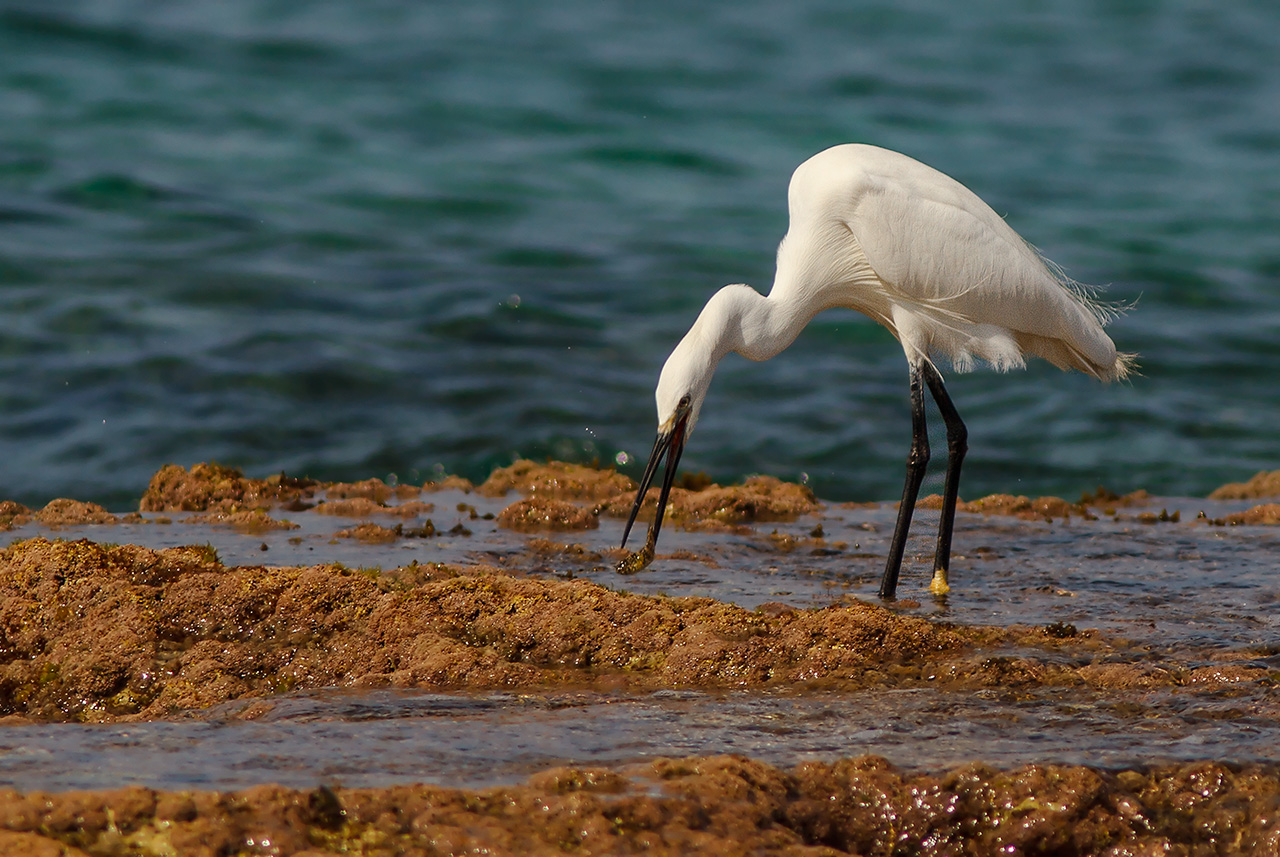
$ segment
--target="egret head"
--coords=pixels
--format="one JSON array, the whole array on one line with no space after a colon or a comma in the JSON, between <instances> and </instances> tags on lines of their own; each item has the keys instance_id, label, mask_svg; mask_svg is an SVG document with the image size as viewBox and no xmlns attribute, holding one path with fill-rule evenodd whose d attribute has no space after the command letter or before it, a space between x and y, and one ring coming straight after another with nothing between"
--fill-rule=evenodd
<instances>
[{"instance_id":1,"label":"egret head","mask_svg":"<svg viewBox=\"0 0 1280 857\"><path fill-rule=\"evenodd\" d=\"M686 441L698 418L716 363L696 327L680 342L665 364L655 394L659 426L653 450L639 484L638 492L625 528L622 543L624 547L651 483L665 456L666 464L657 506L644 551L648 553L640 567L650 559L660 529L669 495Z\"/></svg>"},{"instance_id":2,"label":"egret head","mask_svg":"<svg viewBox=\"0 0 1280 857\"><path fill-rule=\"evenodd\" d=\"M659 429L672 423L683 408L687 410L686 434L691 431L697 421L719 359L705 339L699 326L695 327L675 348L664 365L655 392L655 399Z\"/></svg>"}]
</instances>

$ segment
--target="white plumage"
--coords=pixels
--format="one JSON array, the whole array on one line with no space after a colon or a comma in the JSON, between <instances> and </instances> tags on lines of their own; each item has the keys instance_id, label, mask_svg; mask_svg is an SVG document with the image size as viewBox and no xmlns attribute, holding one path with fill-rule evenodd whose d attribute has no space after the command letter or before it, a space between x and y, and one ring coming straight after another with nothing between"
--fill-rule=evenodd
<instances>
[{"instance_id":1,"label":"white plumage","mask_svg":"<svg viewBox=\"0 0 1280 857\"><path fill-rule=\"evenodd\" d=\"M624 536L624 543L662 454L670 452L660 505L644 551L620 565L620 570L634 571L650 560L678 456L695 424L717 363L731 350L754 360L766 360L788 347L817 312L836 307L853 308L883 325L899 339L907 358L912 380L913 441L903 502L881 589L885 598L893 595L911 511L929 454L924 427L922 383L930 388L948 426L949 461L933 589L945 592L955 497L967 434L932 361L940 356L961 372L982 361L1001 371L1023 367L1028 354L1105 381L1122 379L1134 368L1134 355L1119 353L1102 327L1116 314L1046 260L972 191L948 176L902 154L869 145L851 144L824 150L797 167L788 189L790 227L778 249L775 281L767 298L745 285L729 285L714 294L664 365L656 391L660 433Z\"/></svg>"},{"instance_id":2,"label":"white plumage","mask_svg":"<svg viewBox=\"0 0 1280 857\"><path fill-rule=\"evenodd\" d=\"M1023 353L1043 357L1063 369L1077 369L1105 381L1123 377L1130 367L1128 355L1119 356L1102 328L1109 313L1046 261L973 192L953 179L905 155L872 146L850 144L827 149L796 169L789 188L790 229L778 252L778 274L770 298L782 301L798 300L856 309L885 325L898 336L908 354L944 355L961 371L981 359L1002 370L1023 366Z\"/></svg>"}]
</instances>

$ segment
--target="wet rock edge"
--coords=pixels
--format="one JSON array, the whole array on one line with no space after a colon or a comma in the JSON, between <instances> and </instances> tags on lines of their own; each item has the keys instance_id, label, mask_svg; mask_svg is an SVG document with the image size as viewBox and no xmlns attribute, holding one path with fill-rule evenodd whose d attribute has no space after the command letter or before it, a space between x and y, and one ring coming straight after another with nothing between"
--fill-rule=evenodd
<instances>
[{"instance_id":1,"label":"wet rock edge","mask_svg":"<svg viewBox=\"0 0 1280 857\"><path fill-rule=\"evenodd\" d=\"M1204 762L1139 770L1106 771L1080 766L1035 765L1004 771L976 764L938 773L904 773L877 757L846 758L830 763L808 763L784 770L734 755L658 760L619 771L596 768L555 768L539 772L522 785L470 790L421 785L349 790L336 785L300 790L268 785L236 792L159 792L142 788L58 794L0 791L0 854L460 854L775 854L784 855L893 854L941 855L1013 853L1028 855L1275 854L1280 843L1280 769Z\"/></svg>"}]
</instances>

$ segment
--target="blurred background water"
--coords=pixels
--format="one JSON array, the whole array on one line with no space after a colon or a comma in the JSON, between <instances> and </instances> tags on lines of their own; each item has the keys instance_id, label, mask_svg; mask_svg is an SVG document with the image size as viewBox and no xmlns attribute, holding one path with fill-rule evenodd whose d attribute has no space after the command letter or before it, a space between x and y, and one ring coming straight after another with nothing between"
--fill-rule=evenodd
<instances>
[{"instance_id":1,"label":"blurred background water","mask_svg":"<svg viewBox=\"0 0 1280 857\"><path fill-rule=\"evenodd\" d=\"M964 496L1000 491L1074 495L1095 485L1193 495L1280 463L1280 163L1280 5L1262 0L1039 0L721 3L475 0L462 4L367 0L171 2L0 2L0 496L38 504L60 495L131 507L158 466L214 459L262 476L280 470L323 478L390 477L418 481L449 471L477 478L518 455L642 465L654 432L653 386L666 355L719 285L743 281L768 290L791 170L829 144L861 140L900 150L958 177L1077 280L1109 285L1108 298L1138 305L1110 329L1120 348L1142 353L1143 377L1107 388L1036 362L1026 373L953 376L950 389L971 427ZM724 480L759 471L808 480L827 499L896 498L909 436L905 360L889 333L849 310L823 314L786 353L763 365L732 356L722 364L684 463Z\"/></svg>"}]
</instances>

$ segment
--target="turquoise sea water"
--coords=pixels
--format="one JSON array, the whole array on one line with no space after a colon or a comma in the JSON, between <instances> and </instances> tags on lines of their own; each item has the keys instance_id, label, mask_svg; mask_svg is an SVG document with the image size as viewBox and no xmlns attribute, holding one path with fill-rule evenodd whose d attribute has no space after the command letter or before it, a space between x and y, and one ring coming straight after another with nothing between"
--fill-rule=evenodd
<instances>
[{"instance_id":1,"label":"turquoise sea water","mask_svg":"<svg viewBox=\"0 0 1280 857\"><path fill-rule=\"evenodd\" d=\"M0 2L0 495L37 505L57 495L130 506L158 466L215 459L260 475L280 470L323 478L479 476L519 455L643 463L654 433L653 386L665 356L719 285L743 281L767 291L792 168L832 143L861 140L904 151L963 180L1077 280L1110 285L1108 298L1138 305L1110 329L1120 348L1142 353L1143 377L1107 388L1038 363L1023 373L952 376L949 386L971 429L963 493L1076 493L1097 485L1191 495L1280 463L1280 62L1280 6L1270 2L1013 2L742 0L733 3L469 2ZM755 472L806 478L827 499L891 499L898 494L909 434L905 364L896 342L875 324L847 310L822 315L788 352L763 365L732 357L723 363L684 462L724 480Z\"/></svg>"}]
</instances>

